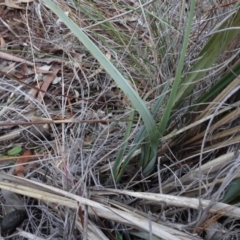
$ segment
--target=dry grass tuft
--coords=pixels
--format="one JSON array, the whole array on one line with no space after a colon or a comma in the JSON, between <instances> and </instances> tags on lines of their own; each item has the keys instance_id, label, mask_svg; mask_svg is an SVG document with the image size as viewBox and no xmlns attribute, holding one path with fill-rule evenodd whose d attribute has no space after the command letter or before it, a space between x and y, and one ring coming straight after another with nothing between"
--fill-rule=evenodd
<instances>
[{"instance_id":1,"label":"dry grass tuft","mask_svg":"<svg viewBox=\"0 0 240 240\"><path fill-rule=\"evenodd\" d=\"M207 75L199 80L193 90L172 113L166 133L162 138L158 151L158 162L149 176L144 176L138 164L140 149L136 151L120 182L110 186L106 184L112 173L111 168L119 150L124 144L123 140L127 127L127 121L132 109L131 103L101 66L61 21L40 1L19 1L14 5L7 0L0 5L0 154L1 174L0 179L2 215L6 215L15 209L26 209L28 217L10 239L167 239L171 240L190 239L240 239L239 223L240 213L238 208L239 200L226 194L228 187L237 183L240 177L239 132L239 73L233 69L239 65L239 37L220 55L215 63L207 69ZM91 39L124 76L147 104L150 109L162 95L165 84L172 86L181 52L189 10L189 1L136 1L132 0L120 1L61 1L55 2ZM233 2L221 1L197 1L197 5L182 75L188 74L208 38L217 31L216 26L235 11ZM220 91L203 103L197 102L219 79L231 72L236 73L235 79ZM139 115L135 113L127 152L143 124ZM159 122L168 98L166 97L155 118Z\"/></svg>"}]
</instances>

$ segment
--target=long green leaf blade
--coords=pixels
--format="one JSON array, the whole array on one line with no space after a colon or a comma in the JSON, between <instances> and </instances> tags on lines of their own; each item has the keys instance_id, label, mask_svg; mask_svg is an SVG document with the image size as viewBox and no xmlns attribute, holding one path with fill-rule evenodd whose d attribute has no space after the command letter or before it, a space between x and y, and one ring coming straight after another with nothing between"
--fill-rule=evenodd
<instances>
[{"instance_id":1,"label":"long green leaf blade","mask_svg":"<svg viewBox=\"0 0 240 240\"><path fill-rule=\"evenodd\" d=\"M109 75L113 78L116 83L122 90L130 100L132 104L139 113L143 120L149 137L152 149L157 153L158 141L158 133L156 130L156 124L153 118L144 101L140 98L138 94L132 87L129 83L113 65L100 50L82 30L70 19L66 16L62 10L58 8L56 4L51 0L43 0L47 7L51 9L59 18L76 36L91 53L99 62Z\"/></svg>"},{"instance_id":2,"label":"long green leaf blade","mask_svg":"<svg viewBox=\"0 0 240 240\"><path fill-rule=\"evenodd\" d=\"M191 6L189 15L188 22L186 30L184 37L183 45L179 61L177 69L176 74L173 85L168 102L159 127L160 136L163 136L164 133L168 123L171 112L175 103L179 85L180 84L182 69L183 71L184 61L185 57L189 39L194 12L196 1L194 0L192 1L191 2Z\"/></svg>"},{"instance_id":3,"label":"long green leaf blade","mask_svg":"<svg viewBox=\"0 0 240 240\"><path fill-rule=\"evenodd\" d=\"M194 66L190 70L189 74L184 75L181 86L178 91L175 99L174 108L175 108L182 103L182 99L190 93L194 87L195 83L206 75L207 70L215 63L219 55L224 52L234 39L239 33L240 19L240 10L238 10L225 20L218 29L215 29L215 31L206 44L202 50L199 55L200 60L196 62ZM206 69L206 71L202 70Z\"/></svg>"}]
</instances>

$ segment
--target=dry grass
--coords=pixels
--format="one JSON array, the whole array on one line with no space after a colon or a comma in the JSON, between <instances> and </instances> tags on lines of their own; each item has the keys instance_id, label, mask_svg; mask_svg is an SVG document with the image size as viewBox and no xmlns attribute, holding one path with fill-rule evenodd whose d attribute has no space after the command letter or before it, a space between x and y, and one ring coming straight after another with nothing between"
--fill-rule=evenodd
<instances>
[{"instance_id":1,"label":"dry grass","mask_svg":"<svg viewBox=\"0 0 240 240\"><path fill-rule=\"evenodd\" d=\"M187 113L188 107L194 107L197 99L209 90L211 86L238 62L239 50L239 38L220 56L215 64L209 67L207 76L198 81L192 93L187 96L181 106L172 113L168 128L159 147L157 163L151 175L144 177L138 165L140 149L136 152L120 182L110 186L105 184L111 174L111 167L123 142L128 116L132 111L130 102L122 93L110 77L77 39L40 0L27 3L19 1L18 6L7 7L12 2L6 0L0 7L0 116L1 166L2 172L0 184L3 193L1 199L3 215L10 212L15 208L26 209L28 217L11 239L209 239L240 239L239 223L240 213L238 207L219 202L227 188L239 175L239 82L238 76L224 91L211 98L208 103L193 110L190 117ZM55 2L92 40L120 71L151 108L161 95L165 84L173 81L181 51L188 12L188 1L138 1L61 1ZM209 36L214 33L216 25L232 13L234 4L226 1L215 1L218 5L209 1L198 1L184 68L183 75L188 73ZM135 113L128 149L142 126L142 122L139 116ZM23 150L11 156L7 152L17 146ZM158 123L165 107L166 101L155 118ZM18 193L23 205L19 207L19 200L11 201ZM22 124L29 121L29 125Z\"/></svg>"}]
</instances>

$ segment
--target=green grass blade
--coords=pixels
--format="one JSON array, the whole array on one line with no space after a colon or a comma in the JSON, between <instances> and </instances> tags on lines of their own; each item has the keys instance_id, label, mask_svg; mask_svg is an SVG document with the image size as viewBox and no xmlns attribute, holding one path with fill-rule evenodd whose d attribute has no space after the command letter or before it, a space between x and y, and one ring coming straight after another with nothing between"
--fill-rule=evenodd
<instances>
[{"instance_id":1,"label":"green grass blade","mask_svg":"<svg viewBox=\"0 0 240 240\"><path fill-rule=\"evenodd\" d=\"M240 179L236 179L232 181L228 187L223 197L220 201L221 202L226 203L230 203L234 202L234 204L240 202L239 198L240 192Z\"/></svg>"},{"instance_id":2,"label":"green grass blade","mask_svg":"<svg viewBox=\"0 0 240 240\"><path fill-rule=\"evenodd\" d=\"M132 127L133 122L134 114L135 111L132 111L129 116L128 120L129 120L127 128L123 139L123 143L119 150L112 169L113 176L115 180L118 179L119 175L119 172L121 168L121 163L128 144L128 139L131 133ZM109 184L111 181L111 177L110 179L107 184Z\"/></svg>"},{"instance_id":3,"label":"green grass blade","mask_svg":"<svg viewBox=\"0 0 240 240\"><path fill-rule=\"evenodd\" d=\"M120 180L122 175L129 163L135 151L139 148L142 143L147 146L150 147L150 145L149 141L147 142L144 141L146 138L146 129L143 125L142 127L131 145L132 145L128 153L124 159L124 161L119 168L117 178L116 176L115 180L117 184ZM164 100L167 95L168 90L170 85L170 82L167 82L164 87L161 95L153 107L153 108L152 112L155 116L158 111ZM148 165L145 162L145 160L147 163L151 162L152 165L153 161L155 163L156 158L148 159L147 158L148 161L146 161L146 159L144 156L147 156L147 154L142 153L143 150L144 152L144 147L141 149L141 154L140 158L142 157L144 160L143 162L141 159L140 159L140 163L141 161L143 165L138 164L142 167L142 168L144 172L145 173L152 170L147 168L145 171L144 166ZM147 166L151 166L150 164Z\"/></svg>"},{"instance_id":4,"label":"green grass blade","mask_svg":"<svg viewBox=\"0 0 240 240\"><path fill-rule=\"evenodd\" d=\"M239 1L235 4L235 8L236 7L240 6L240 0L237 0Z\"/></svg>"},{"instance_id":5,"label":"green grass blade","mask_svg":"<svg viewBox=\"0 0 240 240\"><path fill-rule=\"evenodd\" d=\"M139 146L146 135L146 130L144 126L141 129L140 133L138 135L135 139L133 143L132 142L132 147L130 149L121 166L119 167L118 174L116 177L115 182L118 183L120 181L123 174L131 159L134 153L139 147Z\"/></svg>"},{"instance_id":6,"label":"green grass blade","mask_svg":"<svg viewBox=\"0 0 240 240\"><path fill-rule=\"evenodd\" d=\"M189 39L191 27L193 19L196 1L194 0L192 1L191 2L191 6L189 15L188 22L186 30L184 37L183 45L179 61L177 69L176 74L173 85L168 102L162 118L160 123L159 130L160 136L163 136L164 133L168 123L170 116L172 110L174 105L178 90L181 79L182 69L183 71L184 61L185 57Z\"/></svg>"},{"instance_id":7,"label":"green grass blade","mask_svg":"<svg viewBox=\"0 0 240 240\"><path fill-rule=\"evenodd\" d=\"M154 155L151 151L150 144L148 137L144 137L146 138L141 140L144 141L144 144L141 150L141 153L139 162L140 168L141 166L143 170L143 174L146 175L150 174L150 173L153 169L156 159ZM164 99L167 95L168 90L170 85L170 81L168 81L165 85L161 95L154 106L152 112L154 116L155 116L161 106L162 106ZM144 136L146 136L145 134Z\"/></svg>"},{"instance_id":8,"label":"green grass blade","mask_svg":"<svg viewBox=\"0 0 240 240\"><path fill-rule=\"evenodd\" d=\"M194 66L190 69L190 73L185 75L182 81L181 87L180 87L175 99L174 108L178 107L182 102L183 98L189 94L192 90L194 88L194 84L200 79L206 75L207 70L203 71L205 69L209 69L216 61L219 55L224 52L234 39L239 33L240 19L240 10L238 9L236 13L233 14L224 21L221 25L210 38L202 50L199 55L200 60L196 62Z\"/></svg>"},{"instance_id":9,"label":"green grass blade","mask_svg":"<svg viewBox=\"0 0 240 240\"><path fill-rule=\"evenodd\" d=\"M118 86L130 100L132 104L139 113L143 120L148 134L153 151L157 152L158 142L158 133L156 130L156 124L153 118L144 101L140 98L138 94L132 87L129 83L113 65L100 50L76 24L69 18L65 15L63 11L56 6L52 0L43 0L47 7L51 9L59 18L72 32L83 44L94 57L98 60L101 65L108 73L114 80Z\"/></svg>"}]
</instances>

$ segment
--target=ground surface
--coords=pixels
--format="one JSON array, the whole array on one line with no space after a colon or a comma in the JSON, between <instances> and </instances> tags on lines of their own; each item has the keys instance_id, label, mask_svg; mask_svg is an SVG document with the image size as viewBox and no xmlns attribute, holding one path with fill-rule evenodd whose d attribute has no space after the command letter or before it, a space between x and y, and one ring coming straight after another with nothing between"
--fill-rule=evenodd
<instances>
[{"instance_id":1,"label":"ground surface","mask_svg":"<svg viewBox=\"0 0 240 240\"><path fill-rule=\"evenodd\" d=\"M119 182L108 181L113 172L112 166L124 142L124 137L128 129L129 117L133 111L131 102L106 71L77 38L42 1L20 1L6 0L0 2L0 147L1 161L2 215L7 215L15 209L26 209L27 215L14 239L61 239L240 239L238 226L239 210L219 202L225 189L239 175L238 138L239 111L238 107L239 95L237 91L239 86L239 79L235 79L225 87L226 91L220 90L204 104L188 113L188 107L193 106L226 72L234 73L236 78L239 61L239 34L206 71L208 74L195 82L194 89L185 96L181 106L172 111L167 127L158 149L157 159L150 174L144 175L139 163L141 147L137 148ZM89 1L61 1L55 2L84 32L97 46L129 82L132 87L146 103L150 110L160 98L166 85L173 86L182 47L190 7L188 1ZM198 55L211 34L215 33L214 27L233 12L235 2L221 1L214 3L207 1L197 1L182 73L183 76L190 76L192 67L198 60ZM143 121L135 110L125 153L134 145L134 140L143 125ZM159 123L168 101L170 90L165 92L166 96L154 117L155 121ZM184 128L211 115L215 109L216 119L204 120L193 128ZM218 110L216 105L208 105L210 101L224 104ZM205 138L205 129L209 129L209 135ZM171 135L182 129L182 134ZM233 200L230 198L223 202L229 203ZM217 202L216 207L212 207L213 202ZM147 137L141 144L148 141Z\"/></svg>"}]
</instances>

